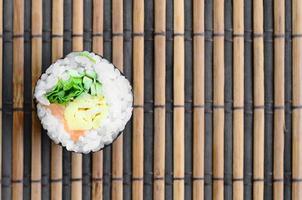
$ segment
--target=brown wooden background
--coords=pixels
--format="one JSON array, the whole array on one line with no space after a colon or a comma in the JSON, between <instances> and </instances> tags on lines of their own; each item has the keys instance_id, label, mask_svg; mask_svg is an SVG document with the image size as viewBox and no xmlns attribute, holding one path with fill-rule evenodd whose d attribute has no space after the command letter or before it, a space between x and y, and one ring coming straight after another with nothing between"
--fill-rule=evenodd
<instances>
[{"instance_id":1,"label":"brown wooden background","mask_svg":"<svg viewBox=\"0 0 302 200\"><path fill-rule=\"evenodd\" d=\"M213 199L217 200L228 199L285 199L302 200L302 1L297 0L108 0L0 0L0 64L1 143L1 199L54 199L111 199L115 200L128 199L177 199ZM71 52L83 50L93 51L113 62L133 84L134 106L133 117L122 135L110 146L99 152L86 155L71 153L50 141L37 119L32 101L32 89L41 73L55 60Z\"/></svg>"}]
</instances>

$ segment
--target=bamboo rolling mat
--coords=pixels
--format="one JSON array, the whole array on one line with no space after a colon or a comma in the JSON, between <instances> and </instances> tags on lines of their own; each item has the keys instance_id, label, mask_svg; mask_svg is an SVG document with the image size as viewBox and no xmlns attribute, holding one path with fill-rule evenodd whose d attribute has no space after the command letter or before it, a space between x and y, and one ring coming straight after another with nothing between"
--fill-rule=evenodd
<instances>
[{"instance_id":1,"label":"bamboo rolling mat","mask_svg":"<svg viewBox=\"0 0 302 200\"><path fill-rule=\"evenodd\" d=\"M33 199L112 200L133 199L159 200L170 199L180 200L225 199L241 200L288 199L302 200L302 6L302 0L292 0L121 0L0 0L0 170L1 176L0 199ZM132 84L134 96L132 120L115 142L101 151L84 155L69 152L64 148L51 142L37 117L32 96L34 86L39 77L51 63L73 51L92 51L103 56L117 66Z\"/></svg>"}]
</instances>

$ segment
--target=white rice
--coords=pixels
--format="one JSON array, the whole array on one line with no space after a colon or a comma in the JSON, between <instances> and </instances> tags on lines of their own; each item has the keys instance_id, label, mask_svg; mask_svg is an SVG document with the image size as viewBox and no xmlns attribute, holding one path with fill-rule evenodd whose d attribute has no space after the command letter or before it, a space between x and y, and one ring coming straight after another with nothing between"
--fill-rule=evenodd
<instances>
[{"instance_id":1,"label":"white rice","mask_svg":"<svg viewBox=\"0 0 302 200\"><path fill-rule=\"evenodd\" d=\"M93 53L89 54L97 61L94 63L87 58L79 55L76 51L66 56L66 58L58 60L50 66L37 82L34 95L37 101L37 110L38 116L41 121L43 128L46 129L49 136L55 143L60 143L70 151L86 153L99 150L112 142L125 127L132 114L132 107L133 97L129 81L110 63L108 61ZM97 74L97 79L102 85L103 94L106 100L108 107L108 114L105 119L101 122L101 126L97 129L88 131L76 141L73 141L68 133L64 130L64 126L57 117L55 117L47 106L51 104L45 96L47 92L51 91L60 79L66 80L70 77L66 72L74 69L75 73L87 70L95 71Z\"/></svg>"}]
</instances>

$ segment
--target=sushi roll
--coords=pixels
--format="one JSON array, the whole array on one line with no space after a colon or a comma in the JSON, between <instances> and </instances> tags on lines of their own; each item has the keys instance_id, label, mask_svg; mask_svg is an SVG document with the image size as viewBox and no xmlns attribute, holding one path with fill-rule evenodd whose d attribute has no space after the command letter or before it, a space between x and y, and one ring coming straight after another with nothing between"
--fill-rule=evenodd
<instances>
[{"instance_id":1,"label":"sushi roll","mask_svg":"<svg viewBox=\"0 0 302 200\"><path fill-rule=\"evenodd\" d=\"M98 55L85 51L83 52L73 52L69 54L63 59L58 60L50 66L37 82L34 93L37 104L37 114L44 129L46 129L49 137L56 143L60 143L70 151L85 153L94 152L100 150L106 145L110 144L123 130L130 119L132 114L132 106L133 98L132 89L130 83L116 67L105 59Z\"/></svg>"}]
</instances>

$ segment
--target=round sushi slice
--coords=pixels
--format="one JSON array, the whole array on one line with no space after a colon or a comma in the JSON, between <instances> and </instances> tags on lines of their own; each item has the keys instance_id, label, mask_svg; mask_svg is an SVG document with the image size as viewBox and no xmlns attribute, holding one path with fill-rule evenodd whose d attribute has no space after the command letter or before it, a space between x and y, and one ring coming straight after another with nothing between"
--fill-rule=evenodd
<instances>
[{"instance_id":1,"label":"round sushi slice","mask_svg":"<svg viewBox=\"0 0 302 200\"><path fill-rule=\"evenodd\" d=\"M85 153L93 151L97 151L109 144L123 131L132 114L132 108L133 96L131 87L129 81L121 74L119 70L106 60L98 55L84 51L85 52L74 52L69 54L63 59L58 60L50 66L37 82L35 89L34 96L37 101L37 113L44 129L46 129L49 136L55 143L60 143L70 151Z\"/></svg>"}]
</instances>

